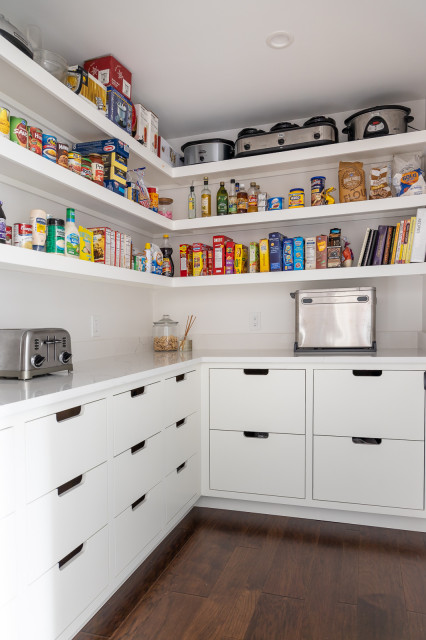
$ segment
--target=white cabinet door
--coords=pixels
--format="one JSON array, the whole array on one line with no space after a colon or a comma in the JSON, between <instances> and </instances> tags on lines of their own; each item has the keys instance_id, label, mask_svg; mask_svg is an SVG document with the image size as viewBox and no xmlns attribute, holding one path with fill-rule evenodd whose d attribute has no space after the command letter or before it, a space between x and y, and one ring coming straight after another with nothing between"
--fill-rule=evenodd
<instances>
[{"instance_id":1,"label":"white cabinet door","mask_svg":"<svg viewBox=\"0 0 426 640\"><path fill-rule=\"evenodd\" d=\"M162 483L160 483L145 494L118 516L114 519L115 569L115 574L117 574L128 565L161 530L164 525L165 515L165 509Z\"/></svg>"},{"instance_id":2,"label":"white cabinet door","mask_svg":"<svg viewBox=\"0 0 426 640\"><path fill-rule=\"evenodd\" d=\"M255 432L235 432L217 431L211 430L210 435L210 488L218 490L263 495L270 495L299 498L305 498L305 437L301 435L268 433L261 437Z\"/></svg>"},{"instance_id":3,"label":"white cabinet door","mask_svg":"<svg viewBox=\"0 0 426 640\"><path fill-rule=\"evenodd\" d=\"M388 440L384 439L378 444L362 444L353 442L352 438L342 437L314 436L313 499L339 502L411 509L423 509L424 503L424 443L415 441Z\"/></svg>"},{"instance_id":4,"label":"white cabinet door","mask_svg":"<svg viewBox=\"0 0 426 640\"><path fill-rule=\"evenodd\" d=\"M164 434L160 432L114 458L114 515L117 515L160 482L164 474L164 457L163 440Z\"/></svg>"},{"instance_id":5,"label":"white cabinet door","mask_svg":"<svg viewBox=\"0 0 426 640\"><path fill-rule=\"evenodd\" d=\"M106 524L108 515L107 508L107 463L103 464L76 478L59 489L49 493L28 505L27 510L27 563L29 580L32 581L49 569L72 549L90 537Z\"/></svg>"},{"instance_id":6,"label":"white cabinet door","mask_svg":"<svg viewBox=\"0 0 426 640\"><path fill-rule=\"evenodd\" d=\"M117 394L113 398L113 420L114 442L114 455L122 453L158 432L165 426L163 418L164 402L162 395L162 384L157 382L137 387L124 393Z\"/></svg>"},{"instance_id":7,"label":"white cabinet door","mask_svg":"<svg viewBox=\"0 0 426 640\"><path fill-rule=\"evenodd\" d=\"M166 429L164 434L165 438L165 474L167 475L177 468L183 462L199 451L200 447L200 416L199 411L173 424Z\"/></svg>"},{"instance_id":8,"label":"white cabinet door","mask_svg":"<svg viewBox=\"0 0 426 640\"><path fill-rule=\"evenodd\" d=\"M197 454L184 461L165 478L164 482L166 506L166 519L168 523L195 495L200 494L200 456Z\"/></svg>"},{"instance_id":9,"label":"white cabinet door","mask_svg":"<svg viewBox=\"0 0 426 640\"><path fill-rule=\"evenodd\" d=\"M68 417L68 412L62 412L31 421L26 423L26 457L27 479L27 498L29 502L57 488L77 476L106 461L106 400L100 400L75 408L73 417Z\"/></svg>"},{"instance_id":10,"label":"white cabinet door","mask_svg":"<svg viewBox=\"0 0 426 640\"><path fill-rule=\"evenodd\" d=\"M28 588L25 610L26 638L33 640L54 640L71 622L77 618L104 589L108 583L108 527L104 527L80 547L69 552L73 554L70 559L64 558L60 567L58 563Z\"/></svg>"},{"instance_id":11,"label":"white cabinet door","mask_svg":"<svg viewBox=\"0 0 426 640\"><path fill-rule=\"evenodd\" d=\"M188 416L198 410L200 406L200 397L201 391L199 370L194 370L182 374L176 375L165 380L164 398L165 426L168 426Z\"/></svg>"},{"instance_id":12,"label":"white cabinet door","mask_svg":"<svg viewBox=\"0 0 426 640\"><path fill-rule=\"evenodd\" d=\"M423 371L412 371L316 370L314 374L314 434L358 437L374 437L407 440L424 440L424 404L425 396Z\"/></svg>"},{"instance_id":13,"label":"white cabinet door","mask_svg":"<svg viewBox=\"0 0 426 640\"><path fill-rule=\"evenodd\" d=\"M16 465L15 452L15 430L12 428L6 428L0 431L0 519L13 511L15 507L15 469Z\"/></svg>"},{"instance_id":14,"label":"white cabinet door","mask_svg":"<svg viewBox=\"0 0 426 640\"><path fill-rule=\"evenodd\" d=\"M252 430L276 433L292 433L301 434L305 433L305 371L301 370L249 369L210 369L210 425L211 429L230 430Z\"/></svg>"},{"instance_id":15,"label":"white cabinet door","mask_svg":"<svg viewBox=\"0 0 426 640\"><path fill-rule=\"evenodd\" d=\"M15 514L12 514L0 521L0 607L13 598L16 594L16 578L17 564L16 539L16 527Z\"/></svg>"}]
</instances>

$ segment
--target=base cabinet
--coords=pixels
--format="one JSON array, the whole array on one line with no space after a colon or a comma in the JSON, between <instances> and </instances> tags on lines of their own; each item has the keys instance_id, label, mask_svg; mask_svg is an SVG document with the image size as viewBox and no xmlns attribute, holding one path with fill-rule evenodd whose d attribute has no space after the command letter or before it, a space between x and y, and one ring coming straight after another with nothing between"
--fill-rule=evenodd
<instances>
[{"instance_id":1,"label":"base cabinet","mask_svg":"<svg viewBox=\"0 0 426 640\"><path fill-rule=\"evenodd\" d=\"M304 435L247 432L233 432L210 430L210 489L253 494L301 498L305 498L305 439Z\"/></svg>"},{"instance_id":2,"label":"base cabinet","mask_svg":"<svg viewBox=\"0 0 426 640\"><path fill-rule=\"evenodd\" d=\"M408 509L424 509L424 442L378 439L374 443L367 439L340 437L314 436L313 495L315 500L320 500L355 504Z\"/></svg>"},{"instance_id":3,"label":"base cabinet","mask_svg":"<svg viewBox=\"0 0 426 640\"><path fill-rule=\"evenodd\" d=\"M164 485L165 491L166 513L166 521L169 522L195 495L199 494L200 476L200 457L198 453L185 460L165 478Z\"/></svg>"}]
</instances>

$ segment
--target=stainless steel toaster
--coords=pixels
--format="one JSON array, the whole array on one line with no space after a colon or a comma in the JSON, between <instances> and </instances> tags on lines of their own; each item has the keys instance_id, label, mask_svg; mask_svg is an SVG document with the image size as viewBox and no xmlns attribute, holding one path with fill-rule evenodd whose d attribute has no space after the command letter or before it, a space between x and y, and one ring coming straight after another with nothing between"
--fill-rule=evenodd
<instances>
[{"instance_id":1,"label":"stainless steel toaster","mask_svg":"<svg viewBox=\"0 0 426 640\"><path fill-rule=\"evenodd\" d=\"M26 380L35 376L62 371L73 371L70 334L65 329L51 328L38 328L36 329L0 329L0 377L15 378Z\"/></svg>"},{"instance_id":2,"label":"stainless steel toaster","mask_svg":"<svg viewBox=\"0 0 426 640\"><path fill-rule=\"evenodd\" d=\"M350 288L312 290L299 290L291 294L296 304L295 331L295 339L294 348L295 352L330 352L357 351L376 352L376 287L356 287Z\"/></svg>"}]
</instances>

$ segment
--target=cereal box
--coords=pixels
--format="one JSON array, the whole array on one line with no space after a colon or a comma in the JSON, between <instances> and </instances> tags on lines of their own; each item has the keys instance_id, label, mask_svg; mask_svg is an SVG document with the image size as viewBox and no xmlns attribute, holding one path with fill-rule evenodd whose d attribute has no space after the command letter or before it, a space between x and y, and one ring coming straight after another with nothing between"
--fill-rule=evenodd
<instances>
[{"instance_id":1,"label":"cereal box","mask_svg":"<svg viewBox=\"0 0 426 640\"><path fill-rule=\"evenodd\" d=\"M206 245L207 259L207 275L213 275L213 247Z\"/></svg>"},{"instance_id":2,"label":"cereal box","mask_svg":"<svg viewBox=\"0 0 426 640\"><path fill-rule=\"evenodd\" d=\"M180 244L180 277L188 277L193 275L193 249L192 245L186 244Z\"/></svg>"},{"instance_id":3,"label":"cereal box","mask_svg":"<svg viewBox=\"0 0 426 640\"><path fill-rule=\"evenodd\" d=\"M207 265L207 253L206 246L202 243L194 243L193 248L193 276L205 276L208 274Z\"/></svg>"},{"instance_id":4,"label":"cereal box","mask_svg":"<svg viewBox=\"0 0 426 640\"><path fill-rule=\"evenodd\" d=\"M294 270L304 270L304 237L296 237L293 239L294 253Z\"/></svg>"},{"instance_id":5,"label":"cereal box","mask_svg":"<svg viewBox=\"0 0 426 640\"><path fill-rule=\"evenodd\" d=\"M225 273L227 274L234 274L235 248L235 243L232 241L227 241L225 244L225 256L226 254Z\"/></svg>"},{"instance_id":6,"label":"cereal box","mask_svg":"<svg viewBox=\"0 0 426 640\"><path fill-rule=\"evenodd\" d=\"M260 268L259 261L259 243L251 242L249 248L249 273L258 273Z\"/></svg>"},{"instance_id":7,"label":"cereal box","mask_svg":"<svg viewBox=\"0 0 426 640\"><path fill-rule=\"evenodd\" d=\"M281 233L277 232L269 233L269 249L270 271L283 271L283 241L285 237Z\"/></svg>"},{"instance_id":8,"label":"cereal box","mask_svg":"<svg viewBox=\"0 0 426 640\"><path fill-rule=\"evenodd\" d=\"M327 249L328 235L320 235L316 237L316 269L323 269L327 268Z\"/></svg>"},{"instance_id":9,"label":"cereal box","mask_svg":"<svg viewBox=\"0 0 426 640\"><path fill-rule=\"evenodd\" d=\"M316 269L316 237L310 237L305 239L305 269L308 270Z\"/></svg>"},{"instance_id":10,"label":"cereal box","mask_svg":"<svg viewBox=\"0 0 426 640\"><path fill-rule=\"evenodd\" d=\"M132 239L130 235L124 235L124 268L129 269L131 269L132 247Z\"/></svg>"},{"instance_id":11,"label":"cereal box","mask_svg":"<svg viewBox=\"0 0 426 640\"><path fill-rule=\"evenodd\" d=\"M102 263L107 265L111 265L111 237L112 233L111 229L104 227L89 228L89 230L93 232L93 237L94 261Z\"/></svg>"},{"instance_id":12,"label":"cereal box","mask_svg":"<svg viewBox=\"0 0 426 640\"><path fill-rule=\"evenodd\" d=\"M235 244L234 265L234 273L240 274L247 273L248 251L247 245L239 244Z\"/></svg>"},{"instance_id":13,"label":"cereal box","mask_svg":"<svg viewBox=\"0 0 426 640\"><path fill-rule=\"evenodd\" d=\"M284 264L283 267L284 271L294 271L294 243L292 238L286 238L283 243L283 260Z\"/></svg>"},{"instance_id":14,"label":"cereal box","mask_svg":"<svg viewBox=\"0 0 426 640\"><path fill-rule=\"evenodd\" d=\"M221 275L225 273L225 243L229 241L232 242L232 239L223 235L218 236L213 236L213 275Z\"/></svg>"},{"instance_id":15,"label":"cereal box","mask_svg":"<svg viewBox=\"0 0 426 640\"><path fill-rule=\"evenodd\" d=\"M269 272L270 268L269 259L269 243L268 239L261 239L259 243L259 252L260 268L260 272Z\"/></svg>"},{"instance_id":16,"label":"cereal box","mask_svg":"<svg viewBox=\"0 0 426 640\"><path fill-rule=\"evenodd\" d=\"M121 236L120 232L114 231L116 232L112 232L115 234L115 266L120 267L120 262L121 242Z\"/></svg>"}]
</instances>

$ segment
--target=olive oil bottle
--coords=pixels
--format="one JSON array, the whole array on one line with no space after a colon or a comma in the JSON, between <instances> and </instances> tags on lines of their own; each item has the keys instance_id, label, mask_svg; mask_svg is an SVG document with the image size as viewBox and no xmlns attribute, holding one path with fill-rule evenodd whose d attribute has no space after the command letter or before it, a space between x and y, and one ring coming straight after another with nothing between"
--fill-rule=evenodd
<instances>
[{"instance_id":1,"label":"olive oil bottle","mask_svg":"<svg viewBox=\"0 0 426 640\"><path fill-rule=\"evenodd\" d=\"M220 182L220 186L217 194L216 211L218 216L223 215L228 215L228 194L224 186L224 182Z\"/></svg>"},{"instance_id":2,"label":"olive oil bottle","mask_svg":"<svg viewBox=\"0 0 426 640\"><path fill-rule=\"evenodd\" d=\"M211 192L208 186L208 178L204 176L204 187L201 193L201 209L202 217L211 217Z\"/></svg>"}]
</instances>

